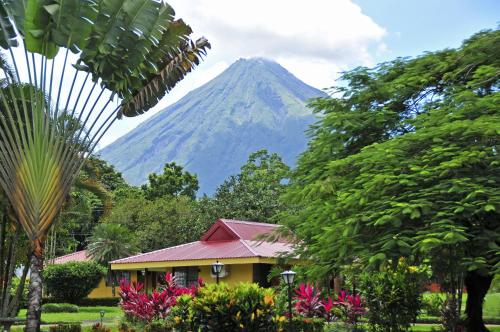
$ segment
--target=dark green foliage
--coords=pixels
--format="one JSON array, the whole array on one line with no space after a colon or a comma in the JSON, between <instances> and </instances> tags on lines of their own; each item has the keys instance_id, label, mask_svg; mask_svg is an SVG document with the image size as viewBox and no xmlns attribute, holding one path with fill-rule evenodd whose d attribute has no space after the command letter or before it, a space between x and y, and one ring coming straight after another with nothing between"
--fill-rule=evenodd
<instances>
[{"instance_id":1,"label":"dark green foliage","mask_svg":"<svg viewBox=\"0 0 500 332\"><path fill-rule=\"evenodd\" d=\"M206 219L213 220L221 218L247 220L267 222L276 222L277 215L289 207L279 199L280 195L284 192L289 175L290 170L288 166L284 163L279 155L275 153L270 153L266 150L260 150L249 155L246 163L242 166L239 174L231 176L221 185L217 189L212 199L206 198L201 199L200 209L207 215Z\"/></svg>"},{"instance_id":2,"label":"dark green foliage","mask_svg":"<svg viewBox=\"0 0 500 332\"><path fill-rule=\"evenodd\" d=\"M73 323L71 324L60 324L52 326L49 327L49 332L81 332L82 330L81 325L78 323Z\"/></svg>"},{"instance_id":3,"label":"dark green foliage","mask_svg":"<svg viewBox=\"0 0 500 332\"><path fill-rule=\"evenodd\" d=\"M81 299L86 297L99 283L101 279L105 274L105 269L95 262L70 262L65 264L55 265L50 265L45 268L43 272L43 278L48 295L49 294L57 300L61 302L76 303Z\"/></svg>"},{"instance_id":4,"label":"dark green foliage","mask_svg":"<svg viewBox=\"0 0 500 332\"><path fill-rule=\"evenodd\" d=\"M79 307L84 307L105 306L117 306L120 300L120 298L119 297L111 298L90 298L86 297L78 300L76 303ZM51 303L58 303L56 299L50 297L46 297L42 299L44 304Z\"/></svg>"},{"instance_id":5,"label":"dark green foliage","mask_svg":"<svg viewBox=\"0 0 500 332\"><path fill-rule=\"evenodd\" d=\"M183 170L183 167L178 165L174 162L165 164L162 174L151 173L148 177L148 184L142 186L146 198L152 200L166 196L185 196L194 199L197 191L199 189L197 176L188 172Z\"/></svg>"},{"instance_id":6,"label":"dark green foliage","mask_svg":"<svg viewBox=\"0 0 500 332\"><path fill-rule=\"evenodd\" d=\"M373 330L378 331L396 332L409 330L411 324L415 322L422 305L422 295L421 291L424 279L422 273L415 268L407 265L401 260L396 267L391 266L380 272L373 272L362 274L360 287L368 310L367 317Z\"/></svg>"},{"instance_id":7,"label":"dark green foliage","mask_svg":"<svg viewBox=\"0 0 500 332\"><path fill-rule=\"evenodd\" d=\"M429 259L438 280L456 280L460 274L474 271L490 276L500 268L500 251L497 243L500 233L500 180L498 146L500 140L499 77L500 30L482 32L465 41L459 49L428 53L415 59L401 58L370 69L358 68L343 75L344 85L333 98L316 100L311 105L315 112L322 114L321 121L311 129L311 140L308 151L301 157L286 199L304 209L286 218L286 224L302 241L303 257L316 257L316 262L307 273L317 276L328 274L359 258L368 268L375 268L391 259L396 260L401 256ZM455 283L454 291L461 288Z\"/></svg>"},{"instance_id":8,"label":"dark green foliage","mask_svg":"<svg viewBox=\"0 0 500 332\"><path fill-rule=\"evenodd\" d=\"M79 312L79 309L77 305L66 303L47 303L42 305L42 312L47 313L74 313Z\"/></svg>"},{"instance_id":9,"label":"dark green foliage","mask_svg":"<svg viewBox=\"0 0 500 332\"><path fill-rule=\"evenodd\" d=\"M424 297L423 296L422 308L425 312L427 315L432 316L440 317L442 313L443 308L444 300L440 293L431 293Z\"/></svg>"},{"instance_id":10,"label":"dark green foliage","mask_svg":"<svg viewBox=\"0 0 500 332\"><path fill-rule=\"evenodd\" d=\"M151 201L147 200L143 197L136 197L126 198L118 202L110 215L103 222L121 225L132 232L137 244L139 251L145 252L198 240L203 233L211 226L214 220L207 220L201 217L197 209L198 203L184 196L176 197L165 196Z\"/></svg>"},{"instance_id":11,"label":"dark green foliage","mask_svg":"<svg viewBox=\"0 0 500 332\"><path fill-rule=\"evenodd\" d=\"M294 317L292 321L292 325L290 326L288 319L282 321L280 325L284 331L291 332L323 332L325 328L325 320L321 318L312 318L298 317Z\"/></svg>"}]
</instances>

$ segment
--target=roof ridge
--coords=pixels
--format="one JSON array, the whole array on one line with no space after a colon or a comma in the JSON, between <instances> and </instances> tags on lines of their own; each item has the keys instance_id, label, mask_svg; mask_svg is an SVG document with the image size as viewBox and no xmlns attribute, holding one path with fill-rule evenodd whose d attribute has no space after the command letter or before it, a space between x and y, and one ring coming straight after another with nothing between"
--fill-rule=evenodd
<instances>
[{"instance_id":1,"label":"roof ridge","mask_svg":"<svg viewBox=\"0 0 500 332\"><path fill-rule=\"evenodd\" d=\"M267 222L253 221L238 220L232 219L219 219L222 220L224 222L234 223L252 225L266 226L273 227L277 227L281 225L268 223Z\"/></svg>"},{"instance_id":2,"label":"roof ridge","mask_svg":"<svg viewBox=\"0 0 500 332\"><path fill-rule=\"evenodd\" d=\"M254 255L259 257L261 256L250 247L252 246L249 246L245 241L247 240L241 239L240 238L240 242Z\"/></svg>"},{"instance_id":3,"label":"roof ridge","mask_svg":"<svg viewBox=\"0 0 500 332\"><path fill-rule=\"evenodd\" d=\"M116 260L109 262L110 263L117 263L123 260L139 257L156 253L169 249L177 248L199 242L203 242L199 240L198 241L194 241L178 245L170 247L159 249L152 251L144 253L141 253L139 254L126 257Z\"/></svg>"},{"instance_id":4,"label":"roof ridge","mask_svg":"<svg viewBox=\"0 0 500 332\"><path fill-rule=\"evenodd\" d=\"M83 252L85 252L86 255L87 250L85 249L83 250L81 250L71 253L56 257L53 259L57 259L73 256L77 254L79 254Z\"/></svg>"}]
</instances>

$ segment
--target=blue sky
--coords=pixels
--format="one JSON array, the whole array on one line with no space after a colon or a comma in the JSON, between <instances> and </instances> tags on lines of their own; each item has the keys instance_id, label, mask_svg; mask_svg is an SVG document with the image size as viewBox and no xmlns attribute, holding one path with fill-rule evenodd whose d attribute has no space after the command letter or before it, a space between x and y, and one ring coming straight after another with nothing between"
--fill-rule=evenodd
<instances>
[{"instance_id":1,"label":"blue sky","mask_svg":"<svg viewBox=\"0 0 500 332\"><path fill-rule=\"evenodd\" d=\"M433 51L449 47L458 47L463 40L474 33L486 28L495 28L500 21L500 1L496 0L378 0L354 0L361 8L364 14L368 15L378 24L385 28L387 32L384 41L388 47L388 52L382 55L374 55L375 60L380 61L389 60L397 56L413 56L418 55L425 51Z\"/></svg>"},{"instance_id":2,"label":"blue sky","mask_svg":"<svg viewBox=\"0 0 500 332\"><path fill-rule=\"evenodd\" d=\"M269 58L278 62L301 80L319 89L335 85L340 72L362 65L369 66L401 56L417 56L426 51L434 51L449 47L457 47L466 38L482 29L495 28L500 20L500 0L283 0L254 0L250 1L220 0L166 0L174 8L178 17L183 18L194 30L194 38L206 36L212 44L212 48L200 66L179 84L152 110L140 117L118 121L101 142L101 148L129 131L143 121L178 100L189 92L214 78L239 58L258 56Z\"/></svg>"}]
</instances>

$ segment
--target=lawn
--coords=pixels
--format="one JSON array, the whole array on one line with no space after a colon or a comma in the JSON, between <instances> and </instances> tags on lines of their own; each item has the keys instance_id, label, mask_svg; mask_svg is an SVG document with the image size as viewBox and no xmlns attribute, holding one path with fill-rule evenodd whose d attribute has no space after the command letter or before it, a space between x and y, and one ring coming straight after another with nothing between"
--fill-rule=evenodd
<instances>
[{"instance_id":1,"label":"lawn","mask_svg":"<svg viewBox=\"0 0 500 332\"><path fill-rule=\"evenodd\" d=\"M492 318L496 318L500 317L500 293L490 293L486 295L486 296L483 309L483 315L486 319L486 317ZM465 305L467 298L467 294L464 294L463 297L462 307L462 311L466 310L465 309ZM431 293L424 293L424 298L430 294ZM444 294L442 294L443 299L444 298Z\"/></svg>"},{"instance_id":2,"label":"lawn","mask_svg":"<svg viewBox=\"0 0 500 332\"><path fill-rule=\"evenodd\" d=\"M72 322L81 322L83 323L95 321L100 321L100 312L102 309L105 313L104 318L104 322L115 323L120 320L123 315L121 309L117 306L115 307L97 306L95 307L80 307L78 313L42 313L42 322L45 323ZM26 310L21 310L18 316L20 318L24 318L26 315Z\"/></svg>"}]
</instances>

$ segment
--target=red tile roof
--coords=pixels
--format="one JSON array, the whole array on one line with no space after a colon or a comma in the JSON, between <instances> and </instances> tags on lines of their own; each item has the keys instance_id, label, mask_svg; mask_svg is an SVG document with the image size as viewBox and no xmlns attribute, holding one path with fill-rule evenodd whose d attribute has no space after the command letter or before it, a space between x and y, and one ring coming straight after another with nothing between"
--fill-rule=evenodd
<instances>
[{"instance_id":1,"label":"red tile roof","mask_svg":"<svg viewBox=\"0 0 500 332\"><path fill-rule=\"evenodd\" d=\"M78 251L73 253L58 257L53 260L52 264L63 264L69 262L75 262L88 261L91 259L87 255L86 249L81 251Z\"/></svg>"},{"instance_id":2,"label":"red tile roof","mask_svg":"<svg viewBox=\"0 0 500 332\"><path fill-rule=\"evenodd\" d=\"M193 260L235 258L245 258L254 257L273 258L277 257L282 253L289 253L292 249L292 244L281 242L272 242L255 241L256 237L261 234L266 234L275 230L278 226L276 225L252 222L220 219L205 233L200 241L193 242L133 256L111 262L114 264L137 263L171 261Z\"/></svg>"}]
</instances>

